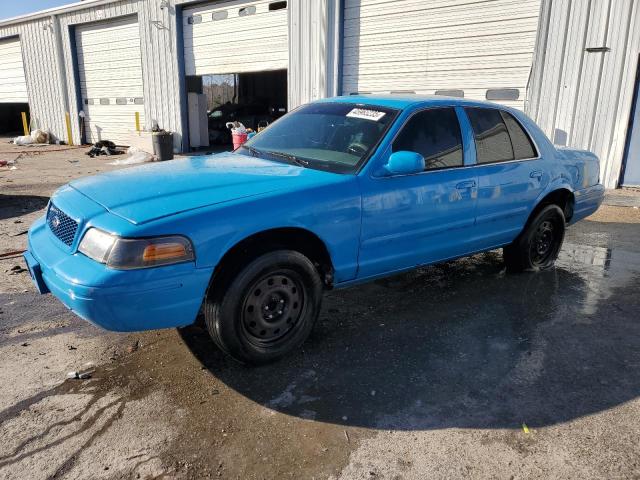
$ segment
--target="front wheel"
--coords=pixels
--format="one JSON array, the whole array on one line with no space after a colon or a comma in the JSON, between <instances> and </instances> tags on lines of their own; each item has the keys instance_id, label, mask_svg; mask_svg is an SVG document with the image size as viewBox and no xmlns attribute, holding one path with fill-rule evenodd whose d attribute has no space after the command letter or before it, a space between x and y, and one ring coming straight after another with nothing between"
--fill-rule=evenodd
<instances>
[{"instance_id":1,"label":"front wheel","mask_svg":"<svg viewBox=\"0 0 640 480\"><path fill-rule=\"evenodd\" d=\"M208 331L216 344L225 352L240 362L254 364L262 364L274 361L300 346L308 337L319 314L322 295L322 283L319 275L311 260L298 252L287 250L281 250L264 254L251 262L229 281L223 291L217 291L214 278L213 292L208 296L205 306L205 319Z\"/></svg>"},{"instance_id":2,"label":"front wheel","mask_svg":"<svg viewBox=\"0 0 640 480\"><path fill-rule=\"evenodd\" d=\"M565 232L565 217L561 208L556 205L548 205L538 213L514 242L503 249L504 260L508 271L514 272L529 271L538 271L547 269L553 266L561 248Z\"/></svg>"}]
</instances>

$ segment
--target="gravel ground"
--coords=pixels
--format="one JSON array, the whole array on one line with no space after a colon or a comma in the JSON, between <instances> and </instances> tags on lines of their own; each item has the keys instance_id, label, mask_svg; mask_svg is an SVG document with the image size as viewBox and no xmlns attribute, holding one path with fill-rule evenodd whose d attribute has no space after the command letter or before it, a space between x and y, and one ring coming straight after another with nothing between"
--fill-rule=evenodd
<instances>
[{"instance_id":1,"label":"gravel ground","mask_svg":"<svg viewBox=\"0 0 640 480\"><path fill-rule=\"evenodd\" d=\"M505 275L498 251L419 270L344 291L328 292L316 330L303 349L277 364L254 369L239 366L219 353L200 327L125 335L106 332L76 318L51 296L36 295L19 255L0 258L0 436L0 477L10 479L39 478L117 479L124 478L310 478L356 479L491 478L639 478L640 353L638 349L640 301L640 211L635 207L607 206L569 230L556 270L536 275ZM114 168L104 159L89 159L80 148L34 147L25 154L0 140L0 160L18 157L15 170L0 166L0 254L25 249L27 227L43 210L50 194L69 179ZM66 380L67 371L83 368L88 361L96 365L91 380Z\"/></svg>"}]
</instances>

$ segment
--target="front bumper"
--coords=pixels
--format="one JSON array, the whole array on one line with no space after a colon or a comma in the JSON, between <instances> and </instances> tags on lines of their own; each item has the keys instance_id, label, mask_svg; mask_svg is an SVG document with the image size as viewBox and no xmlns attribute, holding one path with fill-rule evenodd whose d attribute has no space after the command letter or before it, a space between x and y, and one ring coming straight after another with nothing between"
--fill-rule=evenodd
<instances>
[{"instance_id":1,"label":"front bumper","mask_svg":"<svg viewBox=\"0 0 640 480\"><path fill-rule=\"evenodd\" d=\"M212 272L210 268L196 268L194 262L139 270L122 271L110 269L78 252L72 253L55 238L41 217L29 230L28 247L25 258L34 282L41 293L49 291L74 313L87 321L111 331L137 331L185 326L194 322L202 303Z\"/></svg>"}]
</instances>

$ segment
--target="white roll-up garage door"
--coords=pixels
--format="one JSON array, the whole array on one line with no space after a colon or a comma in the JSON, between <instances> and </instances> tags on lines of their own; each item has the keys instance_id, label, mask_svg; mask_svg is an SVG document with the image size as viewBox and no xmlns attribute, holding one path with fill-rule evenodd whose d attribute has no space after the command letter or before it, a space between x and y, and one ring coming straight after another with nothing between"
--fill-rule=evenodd
<instances>
[{"instance_id":1,"label":"white roll-up garage door","mask_svg":"<svg viewBox=\"0 0 640 480\"><path fill-rule=\"evenodd\" d=\"M143 79L139 26L136 16L122 19L77 27L75 36L83 109L85 113L84 122L86 141L92 143L101 140L110 140L119 145L129 145L133 135L137 135L136 128L136 112L138 113L140 128L144 128L144 106Z\"/></svg>"},{"instance_id":2,"label":"white roll-up garage door","mask_svg":"<svg viewBox=\"0 0 640 480\"><path fill-rule=\"evenodd\" d=\"M410 92L432 94L438 91L461 90L466 98L485 99L487 89L515 88L519 90L519 99L505 103L522 109L534 50L541 0L498 0L478 2L471 0L345 0L344 20L343 93L348 94L358 92L382 93L397 92Z\"/></svg>"},{"instance_id":3,"label":"white roll-up garage door","mask_svg":"<svg viewBox=\"0 0 640 480\"><path fill-rule=\"evenodd\" d=\"M288 38L287 1L257 1L249 2L245 0L211 4L185 9L183 13L183 24L185 67L186 75L203 75L253 72L288 68Z\"/></svg>"},{"instance_id":4,"label":"white roll-up garage door","mask_svg":"<svg viewBox=\"0 0 640 480\"><path fill-rule=\"evenodd\" d=\"M25 75L21 47L21 43L19 39L16 38L8 40L0 40L0 60L1 64L0 71L0 103L27 103L28 101Z\"/></svg>"}]
</instances>

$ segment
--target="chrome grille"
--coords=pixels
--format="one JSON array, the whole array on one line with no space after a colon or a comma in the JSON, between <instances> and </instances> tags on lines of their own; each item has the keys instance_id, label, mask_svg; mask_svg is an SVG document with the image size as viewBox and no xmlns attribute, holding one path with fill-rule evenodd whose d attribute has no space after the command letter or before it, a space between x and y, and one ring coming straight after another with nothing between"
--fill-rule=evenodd
<instances>
[{"instance_id":1,"label":"chrome grille","mask_svg":"<svg viewBox=\"0 0 640 480\"><path fill-rule=\"evenodd\" d=\"M47 214L47 223L50 229L58 239L67 245L71 246L75 237L78 227L78 223L59 209L51 202Z\"/></svg>"}]
</instances>

